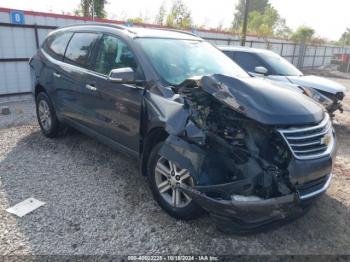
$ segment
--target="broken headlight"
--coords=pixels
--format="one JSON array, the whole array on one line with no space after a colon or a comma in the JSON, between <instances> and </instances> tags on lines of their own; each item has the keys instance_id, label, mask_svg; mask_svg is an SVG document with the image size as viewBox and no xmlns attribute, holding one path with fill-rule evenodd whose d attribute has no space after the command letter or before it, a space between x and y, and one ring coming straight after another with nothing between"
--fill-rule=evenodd
<instances>
[{"instance_id":1,"label":"broken headlight","mask_svg":"<svg viewBox=\"0 0 350 262\"><path fill-rule=\"evenodd\" d=\"M317 102L321 104L326 107L329 106L333 104L333 101L324 95L312 88L304 87L303 88L304 94L308 96Z\"/></svg>"},{"instance_id":2,"label":"broken headlight","mask_svg":"<svg viewBox=\"0 0 350 262\"><path fill-rule=\"evenodd\" d=\"M336 98L341 101L344 99L345 94L343 92L339 92L337 93L336 94Z\"/></svg>"}]
</instances>

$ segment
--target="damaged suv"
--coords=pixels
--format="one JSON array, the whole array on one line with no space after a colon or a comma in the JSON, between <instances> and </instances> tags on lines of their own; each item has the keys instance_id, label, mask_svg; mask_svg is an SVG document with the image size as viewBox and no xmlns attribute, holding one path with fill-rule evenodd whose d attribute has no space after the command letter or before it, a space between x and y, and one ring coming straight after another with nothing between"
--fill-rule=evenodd
<instances>
[{"instance_id":1,"label":"damaged suv","mask_svg":"<svg viewBox=\"0 0 350 262\"><path fill-rule=\"evenodd\" d=\"M37 107L38 121L44 135L51 137L59 135L62 128L68 125L140 160L140 172L147 177L155 199L168 214L179 219L194 219L206 211L213 217L219 229L232 232L246 232L262 228L303 214L314 200L326 190L332 177L332 169L336 148L336 137L328 114L317 104L307 97L287 89L277 88L270 83L251 77L225 55L210 44L195 36L187 33L154 29L134 28L102 24L88 24L61 28L51 33L42 46L30 61L34 94Z\"/></svg>"}]
</instances>

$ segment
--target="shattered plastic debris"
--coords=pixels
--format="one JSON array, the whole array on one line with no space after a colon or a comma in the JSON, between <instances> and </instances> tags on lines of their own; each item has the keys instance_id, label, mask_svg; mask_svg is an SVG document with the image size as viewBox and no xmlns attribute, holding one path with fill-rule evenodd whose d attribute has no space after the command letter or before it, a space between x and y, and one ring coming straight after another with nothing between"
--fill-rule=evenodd
<instances>
[{"instance_id":1,"label":"shattered plastic debris","mask_svg":"<svg viewBox=\"0 0 350 262\"><path fill-rule=\"evenodd\" d=\"M46 203L33 198L29 198L25 200L5 210L8 212L17 215L18 217L22 217L40 207L44 205Z\"/></svg>"}]
</instances>

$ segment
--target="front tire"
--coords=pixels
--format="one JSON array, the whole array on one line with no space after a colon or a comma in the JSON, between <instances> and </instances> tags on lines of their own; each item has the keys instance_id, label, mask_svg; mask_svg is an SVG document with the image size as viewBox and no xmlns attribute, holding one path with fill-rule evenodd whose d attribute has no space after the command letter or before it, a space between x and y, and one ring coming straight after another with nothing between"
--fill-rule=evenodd
<instances>
[{"instance_id":1,"label":"front tire","mask_svg":"<svg viewBox=\"0 0 350 262\"><path fill-rule=\"evenodd\" d=\"M174 218L184 220L196 219L204 213L203 209L199 206L187 195L179 190L176 186L177 183L183 183L189 186L194 186L194 181L188 170L182 168L177 166L171 161L159 155L159 151L163 143L158 143L153 149L148 159L147 172L149 185L155 199L164 211Z\"/></svg>"},{"instance_id":2,"label":"front tire","mask_svg":"<svg viewBox=\"0 0 350 262\"><path fill-rule=\"evenodd\" d=\"M51 101L47 94L43 92L41 92L37 95L36 100L36 110L38 122L40 126L42 132L46 137L53 138L58 136L59 134L59 122L57 118L56 114Z\"/></svg>"}]
</instances>

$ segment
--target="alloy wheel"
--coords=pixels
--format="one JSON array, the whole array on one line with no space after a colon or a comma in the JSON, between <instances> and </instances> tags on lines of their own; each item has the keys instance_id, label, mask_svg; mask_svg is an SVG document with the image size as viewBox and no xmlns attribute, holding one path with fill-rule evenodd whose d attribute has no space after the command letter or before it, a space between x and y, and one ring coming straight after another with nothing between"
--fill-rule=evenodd
<instances>
[{"instance_id":1,"label":"alloy wheel","mask_svg":"<svg viewBox=\"0 0 350 262\"><path fill-rule=\"evenodd\" d=\"M40 122L42 126L45 131L49 131L52 125L52 118L50 110L48 103L44 100L40 100L38 108L38 113Z\"/></svg>"},{"instance_id":2,"label":"alloy wheel","mask_svg":"<svg viewBox=\"0 0 350 262\"><path fill-rule=\"evenodd\" d=\"M182 208L186 206L191 202L191 198L186 194L182 192L177 187L182 184L189 186L194 186L194 183L189 171L178 167L173 162L168 160L163 157L160 157L155 167L155 181L159 192L162 197L167 203L173 207L178 208Z\"/></svg>"}]
</instances>

